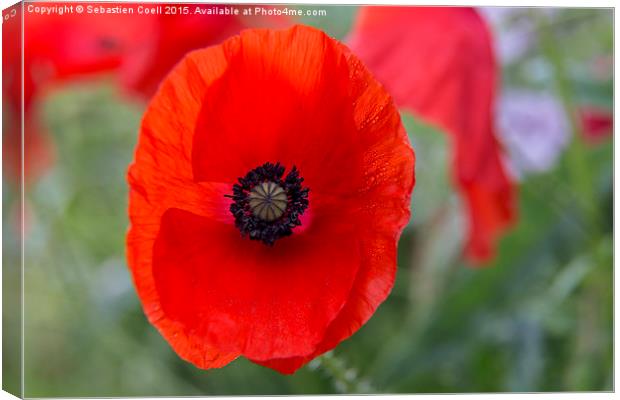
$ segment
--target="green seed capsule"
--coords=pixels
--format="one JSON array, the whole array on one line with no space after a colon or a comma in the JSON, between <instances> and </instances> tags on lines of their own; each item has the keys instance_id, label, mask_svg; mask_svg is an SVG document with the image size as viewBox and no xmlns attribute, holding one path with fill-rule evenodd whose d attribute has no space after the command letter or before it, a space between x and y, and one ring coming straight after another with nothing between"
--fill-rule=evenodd
<instances>
[{"instance_id":1,"label":"green seed capsule","mask_svg":"<svg viewBox=\"0 0 620 400\"><path fill-rule=\"evenodd\" d=\"M271 222L281 217L284 213L286 211L288 199L287 195L283 188L271 181L267 181L256 185L249 193L249 205L253 215L265 221Z\"/></svg>"}]
</instances>

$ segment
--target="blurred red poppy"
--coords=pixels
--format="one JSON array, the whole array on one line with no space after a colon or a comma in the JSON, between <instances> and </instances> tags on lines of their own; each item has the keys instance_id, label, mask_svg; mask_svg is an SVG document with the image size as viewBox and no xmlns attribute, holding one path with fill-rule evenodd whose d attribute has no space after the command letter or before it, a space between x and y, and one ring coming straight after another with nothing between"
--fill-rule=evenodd
<instances>
[{"instance_id":1,"label":"blurred red poppy","mask_svg":"<svg viewBox=\"0 0 620 400\"><path fill-rule=\"evenodd\" d=\"M515 220L515 190L506 172L492 122L497 76L496 62L492 50L490 33L477 12L471 8L437 7L361 7L349 40L350 47L367 65L393 96L396 104L437 125L452 137L455 151L453 168L455 179L464 197L469 216L469 231L465 254L471 259L480 263L493 257L495 239L501 231Z\"/></svg>"},{"instance_id":2,"label":"blurred red poppy","mask_svg":"<svg viewBox=\"0 0 620 400\"><path fill-rule=\"evenodd\" d=\"M218 44L227 38L238 33L244 28L257 27L268 23L270 28L284 27L288 22L288 18L276 16L252 16L252 18L232 15L205 15L192 13L180 15L162 15L146 16L144 27L146 35L135 40L134 51L127 53L120 71L120 78L123 85L130 91L148 99L154 94L162 80L183 57L189 51ZM210 9L218 7L209 5Z\"/></svg>"},{"instance_id":3,"label":"blurred red poppy","mask_svg":"<svg viewBox=\"0 0 620 400\"><path fill-rule=\"evenodd\" d=\"M130 190L129 216L131 224L127 239L128 263L146 315L181 357L201 368L221 367L241 355L284 373L290 373L348 337L365 323L391 290L396 273L396 242L409 217L409 201L414 182L414 155L391 98L347 48L314 28L298 26L285 30L248 29L218 45L189 53L164 80L145 112L135 157L128 174Z\"/></svg>"},{"instance_id":4,"label":"blurred red poppy","mask_svg":"<svg viewBox=\"0 0 620 400\"><path fill-rule=\"evenodd\" d=\"M599 143L612 134L613 130L613 114L609 111L605 109L593 106L584 106L579 109L579 114L582 131L587 142L593 144Z\"/></svg>"},{"instance_id":5,"label":"blurred red poppy","mask_svg":"<svg viewBox=\"0 0 620 400\"><path fill-rule=\"evenodd\" d=\"M146 27L148 33L144 41L132 53L128 54L120 71L120 77L123 84L129 89L145 97L149 97L153 95L162 79L188 51L216 44L239 32L243 26L239 18L231 15L204 16L191 14L192 15L166 15L146 17L149 23Z\"/></svg>"},{"instance_id":6,"label":"blurred red poppy","mask_svg":"<svg viewBox=\"0 0 620 400\"><path fill-rule=\"evenodd\" d=\"M13 179L19 179L21 138L20 113L24 112L24 164L26 179L31 180L40 174L50 163L53 151L39 120L38 104L44 93L54 84L94 73L113 70L120 65L124 53L131 50L127 48L129 37L133 40L141 35L144 30L130 15L82 14L77 13L45 15L38 13L25 13L23 20L23 77L21 72L22 46L21 5L16 5L17 9L6 9L3 14L8 19L3 25L3 96L12 121L4 140L7 146L4 153L10 161L6 164L11 166L6 174ZM52 7L57 5L50 3L37 3L37 7Z\"/></svg>"},{"instance_id":7,"label":"blurred red poppy","mask_svg":"<svg viewBox=\"0 0 620 400\"><path fill-rule=\"evenodd\" d=\"M26 127L24 148L27 156L24 166L26 177L36 176L50 164L52 157L51 149L45 135L40 133L37 121L32 119L30 111L33 93L33 84L30 73L25 75L24 86L24 96L22 96L22 59L21 55L22 41L22 24L21 13L22 5L19 3L3 11L2 67L3 73L3 82L2 89L4 118L3 119L3 167L4 175L16 184L19 180L21 175L22 159L22 123L20 110L22 106L22 101L28 111L25 116L28 120Z\"/></svg>"}]
</instances>

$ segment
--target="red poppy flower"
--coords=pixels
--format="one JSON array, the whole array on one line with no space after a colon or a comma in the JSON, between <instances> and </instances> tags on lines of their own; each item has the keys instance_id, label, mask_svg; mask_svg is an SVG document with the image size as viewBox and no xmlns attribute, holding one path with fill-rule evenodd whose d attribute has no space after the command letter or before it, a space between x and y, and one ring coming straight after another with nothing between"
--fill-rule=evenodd
<instances>
[{"instance_id":1,"label":"red poppy flower","mask_svg":"<svg viewBox=\"0 0 620 400\"><path fill-rule=\"evenodd\" d=\"M610 111L600 108L592 106L584 106L579 109L579 116L582 127L582 131L587 142L593 144L599 143L605 138L611 135L613 131L613 115Z\"/></svg>"},{"instance_id":2,"label":"red poppy flower","mask_svg":"<svg viewBox=\"0 0 620 400\"><path fill-rule=\"evenodd\" d=\"M21 68L22 48L20 39L22 34L21 17L21 5L17 5L16 11L6 9L3 14L8 20L3 25L3 72L6 82L3 82L3 96L14 121L19 121L21 110L24 114L24 163L27 180L34 178L48 166L53 152L42 128L42 124L38 119L38 103L49 88L56 83L100 72L113 70L119 66L124 53L128 52L128 39L136 40L143 30L138 23L126 15L92 14L80 14L44 15L36 13L25 13L23 20L23 53L24 61L23 76ZM4 141L7 146L4 152L12 161L8 176L18 179L20 168L19 154L21 153L21 134L19 124L11 124ZM59 7L52 3L37 3L36 7ZM22 111L22 79L23 81L23 109Z\"/></svg>"},{"instance_id":3,"label":"red poppy flower","mask_svg":"<svg viewBox=\"0 0 620 400\"><path fill-rule=\"evenodd\" d=\"M453 167L455 179L463 194L469 214L469 230L466 253L473 261L484 261L492 258L495 237L514 220L515 210L514 189L502 163L501 152L493 127L493 108L497 70L488 29L474 9L447 7L430 8L422 7L361 7L349 41L351 48L389 90L398 105L439 126L452 137L455 149Z\"/></svg>"},{"instance_id":4,"label":"red poppy flower","mask_svg":"<svg viewBox=\"0 0 620 400\"><path fill-rule=\"evenodd\" d=\"M152 96L163 79L170 71L189 51L221 43L224 39L239 33L242 29L252 26L259 26L267 22L272 27L283 27L288 20L282 17L268 17L254 16L250 19L234 15L213 15L190 14L186 15L157 15L144 17L144 29L145 35L135 41L134 50L126 54L120 73L122 84L130 91L147 98ZM209 5L210 9L218 7Z\"/></svg>"},{"instance_id":5,"label":"red poppy flower","mask_svg":"<svg viewBox=\"0 0 620 400\"><path fill-rule=\"evenodd\" d=\"M339 344L366 322L390 291L395 277L397 240L409 217L409 200L414 181L414 155L391 98L347 48L314 28L299 26L286 30L246 30L220 45L190 53L167 75L144 115L133 165L129 169L131 227L127 239L128 262L146 315L180 356L201 368L221 367L240 355L285 373L292 373L304 363Z\"/></svg>"}]
</instances>

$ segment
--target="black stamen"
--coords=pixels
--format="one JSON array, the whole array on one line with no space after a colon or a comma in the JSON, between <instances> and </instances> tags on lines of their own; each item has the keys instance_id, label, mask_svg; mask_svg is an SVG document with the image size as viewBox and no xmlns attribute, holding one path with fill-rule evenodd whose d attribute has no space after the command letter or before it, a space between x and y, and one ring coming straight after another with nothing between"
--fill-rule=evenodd
<instances>
[{"instance_id":1,"label":"black stamen","mask_svg":"<svg viewBox=\"0 0 620 400\"><path fill-rule=\"evenodd\" d=\"M273 164L268 162L248 172L244 177L238 178L238 183L233 185L233 195L225 195L234 200L230 207L231 212L235 218L235 226L241 231L242 235L254 240L259 240L270 246L274 244L277 239L291 235L294 227L301 225L300 217L308 207L308 197L309 189L302 187L303 178L299 177L299 172L294 165L290 172L282 179L285 169L279 162Z\"/></svg>"}]
</instances>

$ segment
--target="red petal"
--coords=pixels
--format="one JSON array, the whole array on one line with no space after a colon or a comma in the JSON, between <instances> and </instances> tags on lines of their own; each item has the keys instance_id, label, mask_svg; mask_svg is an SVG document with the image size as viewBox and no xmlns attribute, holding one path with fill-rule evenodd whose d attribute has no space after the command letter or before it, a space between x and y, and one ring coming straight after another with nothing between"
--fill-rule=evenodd
<instances>
[{"instance_id":1,"label":"red petal","mask_svg":"<svg viewBox=\"0 0 620 400\"><path fill-rule=\"evenodd\" d=\"M265 361L251 360L257 363L279 371L285 374L291 374L317 356L334 348L343 340L355 333L374 313L376 309L385 299L389 293L394 283L396 269L394 268L396 261L396 241L392 234L387 233L383 236L374 232L371 239L363 243L361 252L370 256L362 259L362 263L348 301L339 315L330 325L325 334L324 338L313 353L304 357L276 358Z\"/></svg>"},{"instance_id":2,"label":"red petal","mask_svg":"<svg viewBox=\"0 0 620 400\"><path fill-rule=\"evenodd\" d=\"M140 168L132 168L128 177L133 189L130 194L130 213L132 224L127 240L127 255L133 278L144 308L145 313L150 322L154 324L168 341L174 344L175 351L183 358L202 368L215 368L227 364L239 355L234 353L223 353L206 342L196 339L195 333L187 330L183 324L167 318L163 311L152 268L153 262L153 247L158 234L163 213L171 207L183 207L199 215L203 215L218 219L226 207L223 200L223 194L231 189L227 186L212 184L196 184L166 177L160 181L154 180L152 175L141 173ZM220 219L230 218L226 215Z\"/></svg>"},{"instance_id":3,"label":"red petal","mask_svg":"<svg viewBox=\"0 0 620 400\"><path fill-rule=\"evenodd\" d=\"M466 255L477 261L487 260L492 256L496 235L515 219L514 188L507 175L500 156L501 150L497 142L492 124L492 109L495 95L496 69L489 32L478 14L471 8L440 7L436 8L412 7L361 7L350 41L351 47L386 86L393 96L397 104L438 125L453 136L455 146L454 175L465 198L470 217L470 229Z\"/></svg>"},{"instance_id":4,"label":"red petal","mask_svg":"<svg viewBox=\"0 0 620 400\"><path fill-rule=\"evenodd\" d=\"M153 272L163 311L167 318L178 322L204 342L208 342L225 352L241 353L256 360L309 354L323 337L327 325L337 316L347 298L359 264L358 244L352 227L344 225L337 227L327 222L321 223L330 226L314 226L311 232L282 240L272 248L244 239L233 225L219 223L172 208L164 215L159 236L155 244Z\"/></svg>"},{"instance_id":5,"label":"red petal","mask_svg":"<svg viewBox=\"0 0 620 400\"><path fill-rule=\"evenodd\" d=\"M183 358L201 368L217 368L227 364L239 355L235 353L227 353L221 351L197 336L195 331L187 329L185 325L178 321L169 318L162 309L160 296L158 292L152 267L154 259L153 254L153 247L160 228L160 218L154 214L150 216L132 217L132 226L127 238L128 260L136 287L148 319L173 346L174 350ZM135 209L144 204L136 196L136 192L132 192L130 200L131 207Z\"/></svg>"}]
</instances>

